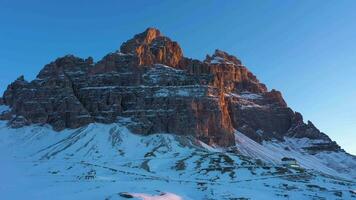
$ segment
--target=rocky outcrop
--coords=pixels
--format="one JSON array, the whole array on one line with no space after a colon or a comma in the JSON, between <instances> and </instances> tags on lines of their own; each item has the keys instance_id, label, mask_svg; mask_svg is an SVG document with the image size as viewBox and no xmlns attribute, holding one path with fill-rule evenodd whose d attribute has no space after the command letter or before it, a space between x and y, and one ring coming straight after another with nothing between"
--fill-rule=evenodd
<instances>
[{"instance_id":1,"label":"rocky outcrop","mask_svg":"<svg viewBox=\"0 0 356 200\"><path fill-rule=\"evenodd\" d=\"M50 124L57 130L61 130L65 128L77 128L83 125L94 121L86 109L79 100L76 95L76 89L73 82L73 74L78 74L75 76L83 76L90 65L84 60L71 56L65 56L45 66L34 81L30 82L25 81L23 76L19 78L8 87L4 94L4 103L12 108L12 112L17 116L21 116L29 123Z\"/></svg>"},{"instance_id":2,"label":"rocky outcrop","mask_svg":"<svg viewBox=\"0 0 356 200\"><path fill-rule=\"evenodd\" d=\"M214 54L211 56L208 55L204 62L204 63L208 65L209 73L213 75L213 82L210 84L214 87L220 88L222 90L226 93L232 92L237 93L244 91L249 91L255 93L264 93L268 91L265 85L260 83L254 75L245 67L241 63L236 57L232 56L227 53L220 50L216 50Z\"/></svg>"},{"instance_id":3,"label":"rocky outcrop","mask_svg":"<svg viewBox=\"0 0 356 200\"><path fill-rule=\"evenodd\" d=\"M125 54L131 54L136 56L138 60L138 65L150 65L158 63L164 64L173 67L178 67L183 57L183 53L177 42L172 41L167 37L162 36L159 30L152 28L148 28L145 32L135 35L134 38L122 44L120 51Z\"/></svg>"},{"instance_id":4,"label":"rocky outcrop","mask_svg":"<svg viewBox=\"0 0 356 200\"><path fill-rule=\"evenodd\" d=\"M3 96L1 103L10 107L11 111L0 115L0 119L8 120L10 125L17 127L32 124L51 124L55 130L80 127L93 122L112 123L123 117L131 120L128 127L135 132L141 134L164 133L171 133L183 135L192 135L210 145L229 146L234 144L234 131L238 130L256 141L260 142L273 139L283 140L283 136L316 138L332 142L326 135L322 133L311 123L305 124L300 114L291 110L284 101L280 92L273 90L269 91L242 63L239 59L221 50L217 50L203 61L196 60L184 57L181 49L177 43L162 35L158 29L150 28L121 45L120 51L106 55L103 59L94 64L92 57L83 59L70 55L59 58L42 69L35 80L28 82L22 76L9 85Z\"/></svg>"}]
</instances>

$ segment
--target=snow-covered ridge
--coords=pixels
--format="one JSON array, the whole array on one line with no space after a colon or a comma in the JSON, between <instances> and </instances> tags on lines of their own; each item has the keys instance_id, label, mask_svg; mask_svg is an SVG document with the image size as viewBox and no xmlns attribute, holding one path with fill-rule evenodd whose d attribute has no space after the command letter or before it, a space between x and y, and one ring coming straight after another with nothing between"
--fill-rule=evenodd
<instances>
[{"instance_id":1,"label":"snow-covered ridge","mask_svg":"<svg viewBox=\"0 0 356 200\"><path fill-rule=\"evenodd\" d=\"M218 56L217 56L213 57L213 59L209 62L212 64L224 64L235 65L235 64L229 61L225 60L225 59Z\"/></svg>"},{"instance_id":2,"label":"snow-covered ridge","mask_svg":"<svg viewBox=\"0 0 356 200\"><path fill-rule=\"evenodd\" d=\"M286 137L284 142L274 141L264 141L262 145L252 140L240 132L236 132L235 135L236 141L236 145L239 151L245 155L260 159L271 163L280 164L283 157L288 157L296 159L299 164L304 168L316 170L332 175L342 177L348 179L356 179L356 171L352 169L356 166L356 159L345 152L323 152L312 155L303 149L310 146L314 143L323 143L323 140L313 140L306 138L290 138Z\"/></svg>"},{"instance_id":3,"label":"snow-covered ridge","mask_svg":"<svg viewBox=\"0 0 356 200\"><path fill-rule=\"evenodd\" d=\"M263 98L262 95L248 92L242 92L238 94L234 93L225 93L225 96L230 97L236 98L239 100L241 109L258 108L262 109L267 108L267 107L263 105L259 105L259 104L254 102L255 100L259 100Z\"/></svg>"},{"instance_id":4,"label":"snow-covered ridge","mask_svg":"<svg viewBox=\"0 0 356 200\"><path fill-rule=\"evenodd\" d=\"M129 119L124 118L117 123L108 125L98 124L91 124L86 127L58 132L54 132L50 127L30 126L17 129L8 128L5 121L0 121L0 150L2 167L0 171L1 181L0 193L4 199L19 199L23 198L34 199L126 199L128 195L141 199L164 199L163 197L187 200L248 198L253 199L305 199L317 197L331 199L337 198L341 194L343 198L352 198L352 191L355 187L354 183L321 174L317 172L299 169L286 168L276 164L262 163L240 154L222 149L212 148L192 138L167 134L159 134L143 136L133 134L127 129L125 124L130 123ZM20 187L21 193L17 192Z\"/></svg>"}]
</instances>

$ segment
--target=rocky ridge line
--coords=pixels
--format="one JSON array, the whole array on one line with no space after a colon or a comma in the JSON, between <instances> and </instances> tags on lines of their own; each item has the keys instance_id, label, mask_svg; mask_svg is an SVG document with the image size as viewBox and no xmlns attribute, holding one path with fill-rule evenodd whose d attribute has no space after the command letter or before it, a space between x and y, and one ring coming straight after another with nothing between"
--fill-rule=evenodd
<instances>
[{"instance_id":1,"label":"rocky ridge line","mask_svg":"<svg viewBox=\"0 0 356 200\"><path fill-rule=\"evenodd\" d=\"M143 134L162 133L172 133L182 135L191 135L211 145L226 146L234 145L234 130L238 130L257 142L274 139L281 140L286 136L299 138L304 137L328 141L312 151L326 150L339 151L340 147L326 135L322 133L310 122L305 125L301 114L290 109L285 102L280 92L275 90L268 91L265 85L259 82L257 78L245 67L239 59L221 50L217 50L203 61L184 57L183 52L178 43L164 36L156 28L150 28L122 44L119 51L107 55L95 64L91 57L84 59L69 55L60 58L46 65L40 72L35 80L28 82L22 76L8 86L0 103L10 107L9 111L1 113L0 119L9 121L9 125L15 128L32 124L49 124L56 130L62 130L66 128L77 128L93 122L112 123L116 121L118 117L130 117L133 121L128 127L136 133Z\"/></svg>"}]
</instances>

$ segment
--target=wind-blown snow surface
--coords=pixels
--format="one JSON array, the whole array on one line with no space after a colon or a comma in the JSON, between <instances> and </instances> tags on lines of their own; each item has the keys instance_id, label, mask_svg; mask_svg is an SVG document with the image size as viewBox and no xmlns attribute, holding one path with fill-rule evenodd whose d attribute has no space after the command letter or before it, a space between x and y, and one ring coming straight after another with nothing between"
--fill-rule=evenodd
<instances>
[{"instance_id":1,"label":"wind-blown snow surface","mask_svg":"<svg viewBox=\"0 0 356 200\"><path fill-rule=\"evenodd\" d=\"M274 164L267 164L233 152L228 152L218 149L206 148L197 141L191 138L174 136L167 134L159 134L147 136L134 135L126 129L125 124L128 120L109 125L94 124L78 129L55 132L49 127L33 126L16 129L7 128L5 121L0 121L0 189L1 199L88 199L124 199L128 198L137 199L167 200L232 199L312 199L318 198L325 199L350 199L356 197L353 191L356 187L355 183L319 173L315 171L289 168Z\"/></svg>"},{"instance_id":2,"label":"wind-blown snow surface","mask_svg":"<svg viewBox=\"0 0 356 200\"><path fill-rule=\"evenodd\" d=\"M303 148L311 146L312 143L322 143L325 141L319 140L313 140L306 138L285 138L284 142L273 141L263 142L262 145L252 140L238 131L235 135L237 147L240 152L251 157L260 159L267 162L276 164L281 163L281 158L288 157L296 159L299 165L308 169L315 169L322 172L347 179L354 180L356 179L356 171L354 168L356 165L356 158L344 152L323 152L313 155L304 150Z\"/></svg>"}]
</instances>

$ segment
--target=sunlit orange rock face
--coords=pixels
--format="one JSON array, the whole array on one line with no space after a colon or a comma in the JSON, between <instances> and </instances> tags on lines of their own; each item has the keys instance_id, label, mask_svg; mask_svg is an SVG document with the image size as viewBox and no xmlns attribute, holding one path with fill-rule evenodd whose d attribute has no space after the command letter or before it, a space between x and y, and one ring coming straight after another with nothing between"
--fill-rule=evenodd
<instances>
[{"instance_id":1,"label":"sunlit orange rock face","mask_svg":"<svg viewBox=\"0 0 356 200\"><path fill-rule=\"evenodd\" d=\"M179 64L183 56L182 50L181 49L177 42L171 41L169 38L162 36L159 30L152 28L148 28L145 32L136 35L133 39L129 40L123 44L120 48L120 52L127 54L133 54L137 56L140 65L151 65L157 63L164 64L173 67L177 67Z\"/></svg>"},{"instance_id":2,"label":"sunlit orange rock face","mask_svg":"<svg viewBox=\"0 0 356 200\"><path fill-rule=\"evenodd\" d=\"M273 90L269 91L237 58L221 50L217 50L203 61L184 57L181 49L177 43L162 35L159 30L150 27L142 33L136 35L131 39L121 45L120 51L108 54L101 60L95 63L92 58L83 59L70 55L59 58L45 66L40 72L35 80L28 82L21 77L8 86L0 103L11 107L11 112L0 113L0 119L7 119L12 127L19 127L31 124L50 124L56 130L81 127L93 122L108 123L113 123L123 118L130 120L127 125L133 132L141 134L168 133L193 136L209 145L228 146L234 145L234 131L238 130L258 142L271 139L283 140L283 136L324 138L328 138L314 127L311 123L305 124L300 114L295 112L288 108L280 92Z\"/></svg>"}]
</instances>

